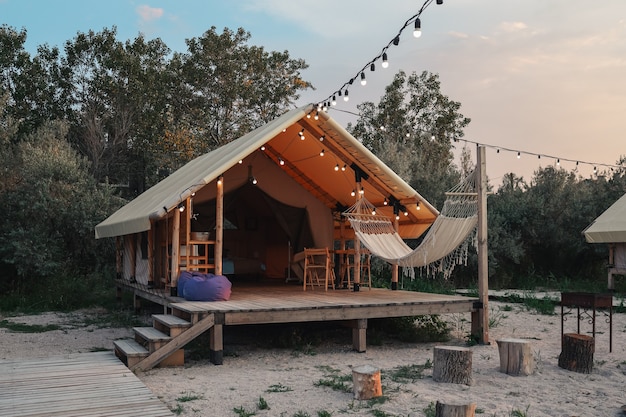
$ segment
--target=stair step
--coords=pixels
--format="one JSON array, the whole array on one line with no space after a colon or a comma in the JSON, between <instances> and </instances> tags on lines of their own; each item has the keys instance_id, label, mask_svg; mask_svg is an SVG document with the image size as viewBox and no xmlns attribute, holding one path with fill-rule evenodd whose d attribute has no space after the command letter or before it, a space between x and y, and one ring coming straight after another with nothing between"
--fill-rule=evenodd
<instances>
[{"instance_id":1,"label":"stair step","mask_svg":"<svg viewBox=\"0 0 626 417\"><path fill-rule=\"evenodd\" d=\"M115 340L114 343L115 349L127 357L146 357L149 353L147 349L133 339L122 339L120 340Z\"/></svg>"},{"instance_id":2,"label":"stair step","mask_svg":"<svg viewBox=\"0 0 626 417\"><path fill-rule=\"evenodd\" d=\"M166 342L172 339L170 336L158 330L153 327L134 327L133 330L135 334L139 336L144 340L150 342Z\"/></svg>"},{"instance_id":3,"label":"stair step","mask_svg":"<svg viewBox=\"0 0 626 417\"><path fill-rule=\"evenodd\" d=\"M153 327L158 330L172 337L176 337L186 330L191 327L191 323L188 321L173 315L159 314L152 315L153 321Z\"/></svg>"}]
</instances>

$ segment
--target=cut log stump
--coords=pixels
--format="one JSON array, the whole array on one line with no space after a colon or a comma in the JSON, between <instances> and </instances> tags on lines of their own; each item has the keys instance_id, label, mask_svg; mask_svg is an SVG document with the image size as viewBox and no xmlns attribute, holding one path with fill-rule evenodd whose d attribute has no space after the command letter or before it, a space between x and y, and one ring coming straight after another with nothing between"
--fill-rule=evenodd
<instances>
[{"instance_id":1,"label":"cut log stump","mask_svg":"<svg viewBox=\"0 0 626 417\"><path fill-rule=\"evenodd\" d=\"M365 365L353 368L352 374L353 380L353 386L354 398L360 400L368 400L373 398L382 396L382 391L380 370L370 365Z\"/></svg>"},{"instance_id":2,"label":"cut log stump","mask_svg":"<svg viewBox=\"0 0 626 417\"><path fill-rule=\"evenodd\" d=\"M531 344L529 340L508 338L497 340L500 362L500 372L516 376L520 375L525 376L530 375L534 372L535 363L531 348Z\"/></svg>"},{"instance_id":3,"label":"cut log stump","mask_svg":"<svg viewBox=\"0 0 626 417\"><path fill-rule=\"evenodd\" d=\"M595 348L595 341L593 337L576 333L563 334L562 346L562 350L558 360L558 366L564 369L581 373L591 373L593 368L593 359Z\"/></svg>"},{"instance_id":4,"label":"cut log stump","mask_svg":"<svg viewBox=\"0 0 626 417\"><path fill-rule=\"evenodd\" d=\"M437 382L461 384L471 385L472 381L471 375L472 371L472 351L468 348L464 347L442 346L435 346L433 353L433 380Z\"/></svg>"},{"instance_id":5,"label":"cut log stump","mask_svg":"<svg viewBox=\"0 0 626 417\"><path fill-rule=\"evenodd\" d=\"M437 400L435 410L435 417L475 417L476 403L462 404L445 404L438 401Z\"/></svg>"}]
</instances>

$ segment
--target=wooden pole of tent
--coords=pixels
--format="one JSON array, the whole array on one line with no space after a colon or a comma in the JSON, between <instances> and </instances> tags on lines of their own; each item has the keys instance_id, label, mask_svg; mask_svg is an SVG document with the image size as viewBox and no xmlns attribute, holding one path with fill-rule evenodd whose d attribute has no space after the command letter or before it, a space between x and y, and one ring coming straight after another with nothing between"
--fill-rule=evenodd
<instances>
[{"instance_id":1,"label":"wooden pole of tent","mask_svg":"<svg viewBox=\"0 0 626 417\"><path fill-rule=\"evenodd\" d=\"M147 245L148 271L148 286L153 288L154 284L154 241L154 229L155 225L153 221L151 221L150 229L148 230L147 237L148 240Z\"/></svg>"},{"instance_id":2,"label":"wooden pole of tent","mask_svg":"<svg viewBox=\"0 0 626 417\"><path fill-rule=\"evenodd\" d=\"M477 242L478 246L477 250L478 254L478 293L479 301L477 310L472 315L472 334L480 344L489 344L488 289L488 253L487 230L487 187L486 164L486 154L484 146L477 145L478 199L478 221Z\"/></svg>"},{"instance_id":3,"label":"wooden pole of tent","mask_svg":"<svg viewBox=\"0 0 626 417\"><path fill-rule=\"evenodd\" d=\"M172 240L172 249L171 258L172 262L171 273L169 283L171 295L176 296L177 294L177 282L180 271L180 221L181 213L176 207L173 211Z\"/></svg>"},{"instance_id":4,"label":"wooden pole of tent","mask_svg":"<svg viewBox=\"0 0 626 417\"><path fill-rule=\"evenodd\" d=\"M398 288L399 268L397 264L398 263L395 263L391 265L391 289L393 290L397 290ZM394 228L396 232L399 230L399 222L398 218L394 216Z\"/></svg>"},{"instance_id":5,"label":"wooden pole of tent","mask_svg":"<svg viewBox=\"0 0 626 417\"><path fill-rule=\"evenodd\" d=\"M360 240L355 232L354 237L354 272L353 291L356 292L360 291L360 274L361 270L360 253ZM361 199L363 190L362 185L360 179L356 185L356 199L357 201Z\"/></svg>"},{"instance_id":6,"label":"wooden pole of tent","mask_svg":"<svg viewBox=\"0 0 626 417\"><path fill-rule=\"evenodd\" d=\"M216 221L215 234L216 232L215 241L214 253L215 275L222 275L223 267L222 261L223 249L223 220L224 216L223 209L224 205L223 203L224 195L223 176L220 176L217 181L216 200Z\"/></svg>"}]
</instances>

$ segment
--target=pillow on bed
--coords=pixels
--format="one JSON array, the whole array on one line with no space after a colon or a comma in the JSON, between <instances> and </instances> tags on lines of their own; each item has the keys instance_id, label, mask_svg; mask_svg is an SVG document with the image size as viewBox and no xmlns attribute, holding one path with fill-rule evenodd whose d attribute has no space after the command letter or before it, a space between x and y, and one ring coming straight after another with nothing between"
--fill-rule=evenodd
<instances>
[{"instance_id":1,"label":"pillow on bed","mask_svg":"<svg viewBox=\"0 0 626 417\"><path fill-rule=\"evenodd\" d=\"M193 273L191 277L184 282L182 296L189 301L226 301L230 299L232 283L225 276L219 275L215 275L210 273L206 274Z\"/></svg>"}]
</instances>

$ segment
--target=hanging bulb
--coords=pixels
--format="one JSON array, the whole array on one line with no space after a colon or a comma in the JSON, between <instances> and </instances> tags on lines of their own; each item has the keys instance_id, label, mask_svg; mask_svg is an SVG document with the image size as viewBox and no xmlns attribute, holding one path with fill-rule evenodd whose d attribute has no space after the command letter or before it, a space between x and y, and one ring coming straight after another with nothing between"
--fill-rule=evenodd
<instances>
[{"instance_id":1,"label":"hanging bulb","mask_svg":"<svg viewBox=\"0 0 626 417\"><path fill-rule=\"evenodd\" d=\"M219 185L222 185L223 181L221 176L217 181L218 186Z\"/></svg>"},{"instance_id":2,"label":"hanging bulb","mask_svg":"<svg viewBox=\"0 0 626 417\"><path fill-rule=\"evenodd\" d=\"M373 63L371 63L370 67L370 71L374 72L375 70L375 64Z\"/></svg>"},{"instance_id":3,"label":"hanging bulb","mask_svg":"<svg viewBox=\"0 0 626 417\"><path fill-rule=\"evenodd\" d=\"M343 99L345 102L349 101L348 90L349 89L346 89L344 95Z\"/></svg>"},{"instance_id":4,"label":"hanging bulb","mask_svg":"<svg viewBox=\"0 0 626 417\"><path fill-rule=\"evenodd\" d=\"M537 157L538 155L538 159L541 159L541 155L538 154Z\"/></svg>"},{"instance_id":5,"label":"hanging bulb","mask_svg":"<svg viewBox=\"0 0 626 417\"><path fill-rule=\"evenodd\" d=\"M557 166L560 166L560 159L557 159Z\"/></svg>"},{"instance_id":6,"label":"hanging bulb","mask_svg":"<svg viewBox=\"0 0 626 417\"><path fill-rule=\"evenodd\" d=\"M517 158L520 159L521 158L521 154L519 151L517 154Z\"/></svg>"},{"instance_id":7,"label":"hanging bulb","mask_svg":"<svg viewBox=\"0 0 626 417\"><path fill-rule=\"evenodd\" d=\"M316 113L314 117L315 120L319 120L319 113L317 110Z\"/></svg>"},{"instance_id":8,"label":"hanging bulb","mask_svg":"<svg viewBox=\"0 0 626 417\"><path fill-rule=\"evenodd\" d=\"M421 29L421 22L419 18L416 18L415 23L413 34L414 37L417 38L421 37L422 34Z\"/></svg>"},{"instance_id":9,"label":"hanging bulb","mask_svg":"<svg viewBox=\"0 0 626 417\"><path fill-rule=\"evenodd\" d=\"M302 141L303 140L305 139L304 134L305 129L304 128L298 133Z\"/></svg>"},{"instance_id":10,"label":"hanging bulb","mask_svg":"<svg viewBox=\"0 0 626 417\"><path fill-rule=\"evenodd\" d=\"M337 163L334 169L336 172L340 170L338 169L340 169L338 164Z\"/></svg>"},{"instance_id":11,"label":"hanging bulb","mask_svg":"<svg viewBox=\"0 0 626 417\"><path fill-rule=\"evenodd\" d=\"M372 215L376 215L376 209L374 208L371 213Z\"/></svg>"},{"instance_id":12,"label":"hanging bulb","mask_svg":"<svg viewBox=\"0 0 626 417\"><path fill-rule=\"evenodd\" d=\"M178 206L177 209L178 207L178 209L181 213L185 211L185 205L182 201Z\"/></svg>"},{"instance_id":13,"label":"hanging bulb","mask_svg":"<svg viewBox=\"0 0 626 417\"><path fill-rule=\"evenodd\" d=\"M396 47L399 43L400 39L399 35L395 37L393 41L393 43Z\"/></svg>"},{"instance_id":14,"label":"hanging bulb","mask_svg":"<svg viewBox=\"0 0 626 417\"><path fill-rule=\"evenodd\" d=\"M333 95L331 104L333 105L331 106L336 106L337 102L336 100L336 96L334 95Z\"/></svg>"},{"instance_id":15,"label":"hanging bulb","mask_svg":"<svg viewBox=\"0 0 626 417\"><path fill-rule=\"evenodd\" d=\"M400 217L397 213L395 219L398 220L400 219Z\"/></svg>"},{"instance_id":16,"label":"hanging bulb","mask_svg":"<svg viewBox=\"0 0 626 417\"><path fill-rule=\"evenodd\" d=\"M325 155L325 151L323 148L320 152L320 156L324 157L323 156Z\"/></svg>"},{"instance_id":17,"label":"hanging bulb","mask_svg":"<svg viewBox=\"0 0 626 417\"><path fill-rule=\"evenodd\" d=\"M364 190L362 187L359 191L359 194L364 195Z\"/></svg>"},{"instance_id":18,"label":"hanging bulb","mask_svg":"<svg viewBox=\"0 0 626 417\"><path fill-rule=\"evenodd\" d=\"M345 172L346 170L346 165L344 164L341 169L342 172Z\"/></svg>"},{"instance_id":19,"label":"hanging bulb","mask_svg":"<svg viewBox=\"0 0 626 417\"><path fill-rule=\"evenodd\" d=\"M320 142L324 141L325 137L325 135L322 135L319 140L320 140Z\"/></svg>"},{"instance_id":20,"label":"hanging bulb","mask_svg":"<svg viewBox=\"0 0 626 417\"><path fill-rule=\"evenodd\" d=\"M285 165L285 161L281 158L279 158L279 165L283 166Z\"/></svg>"},{"instance_id":21,"label":"hanging bulb","mask_svg":"<svg viewBox=\"0 0 626 417\"><path fill-rule=\"evenodd\" d=\"M309 120L311 117L311 112L307 113L307 116L306 116Z\"/></svg>"},{"instance_id":22,"label":"hanging bulb","mask_svg":"<svg viewBox=\"0 0 626 417\"><path fill-rule=\"evenodd\" d=\"M240 164L244 163L242 162L244 161L240 159L238 162Z\"/></svg>"},{"instance_id":23,"label":"hanging bulb","mask_svg":"<svg viewBox=\"0 0 626 417\"><path fill-rule=\"evenodd\" d=\"M355 190L352 190L351 195L353 198L356 194Z\"/></svg>"},{"instance_id":24,"label":"hanging bulb","mask_svg":"<svg viewBox=\"0 0 626 417\"><path fill-rule=\"evenodd\" d=\"M594 175L597 171L597 169L594 165L593 169Z\"/></svg>"},{"instance_id":25,"label":"hanging bulb","mask_svg":"<svg viewBox=\"0 0 626 417\"><path fill-rule=\"evenodd\" d=\"M328 104L325 102L324 101L323 110L325 112L329 111L328 110Z\"/></svg>"},{"instance_id":26,"label":"hanging bulb","mask_svg":"<svg viewBox=\"0 0 626 417\"><path fill-rule=\"evenodd\" d=\"M443 4L443 0L436 0L436 4L440 5Z\"/></svg>"},{"instance_id":27,"label":"hanging bulb","mask_svg":"<svg viewBox=\"0 0 626 417\"><path fill-rule=\"evenodd\" d=\"M265 151L265 146L264 145L260 147L261 152L262 151Z\"/></svg>"},{"instance_id":28,"label":"hanging bulb","mask_svg":"<svg viewBox=\"0 0 626 417\"><path fill-rule=\"evenodd\" d=\"M362 86L365 86L367 83L367 79L366 81L365 75L362 71L360 76L361 80L360 82Z\"/></svg>"},{"instance_id":29,"label":"hanging bulb","mask_svg":"<svg viewBox=\"0 0 626 417\"><path fill-rule=\"evenodd\" d=\"M500 153L500 149L498 147L496 150L497 155L498 154Z\"/></svg>"},{"instance_id":30,"label":"hanging bulb","mask_svg":"<svg viewBox=\"0 0 626 417\"><path fill-rule=\"evenodd\" d=\"M387 198L385 198L383 203L386 207L388 205L388 201Z\"/></svg>"},{"instance_id":31,"label":"hanging bulb","mask_svg":"<svg viewBox=\"0 0 626 417\"><path fill-rule=\"evenodd\" d=\"M431 139L433 142L436 138L437 137L433 134L431 134Z\"/></svg>"},{"instance_id":32,"label":"hanging bulb","mask_svg":"<svg viewBox=\"0 0 626 417\"><path fill-rule=\"evenodd\" d=\"M416 207L417 210L421 210L421 207L419 202L417 202Z\"/></svg>"},{"instance_id":33,"label":"hanging bulb","mask_svg":"<svg viewBox=\"0 0 626 417\"><path fill-rule=\"evenodd\" d=\"M255 185L257 184L257 180L254 176L252 179L252 184Z\"/></svg>"},{"instance_id":34,"label":"hanging bulb","mask_svg":"<svg viewBox=\"0 0 626 417\"><path fill-rule=\"evenodd\" d=\"M404 216L408 216L409 213L407 213L409 212L405 210L404 212Z\"/></svg>"},{"instance_id":35,"label":"hanging bulb","mask_svg":"<svg viewBox=\"0 0 626 417\"><path fill-rule=\"evenodd\" d=\"M381 63L382 68L388 68L389 65L388 61L388 57L385 51L382 56L382 65Z\"/></svg>"}]
</instances>

